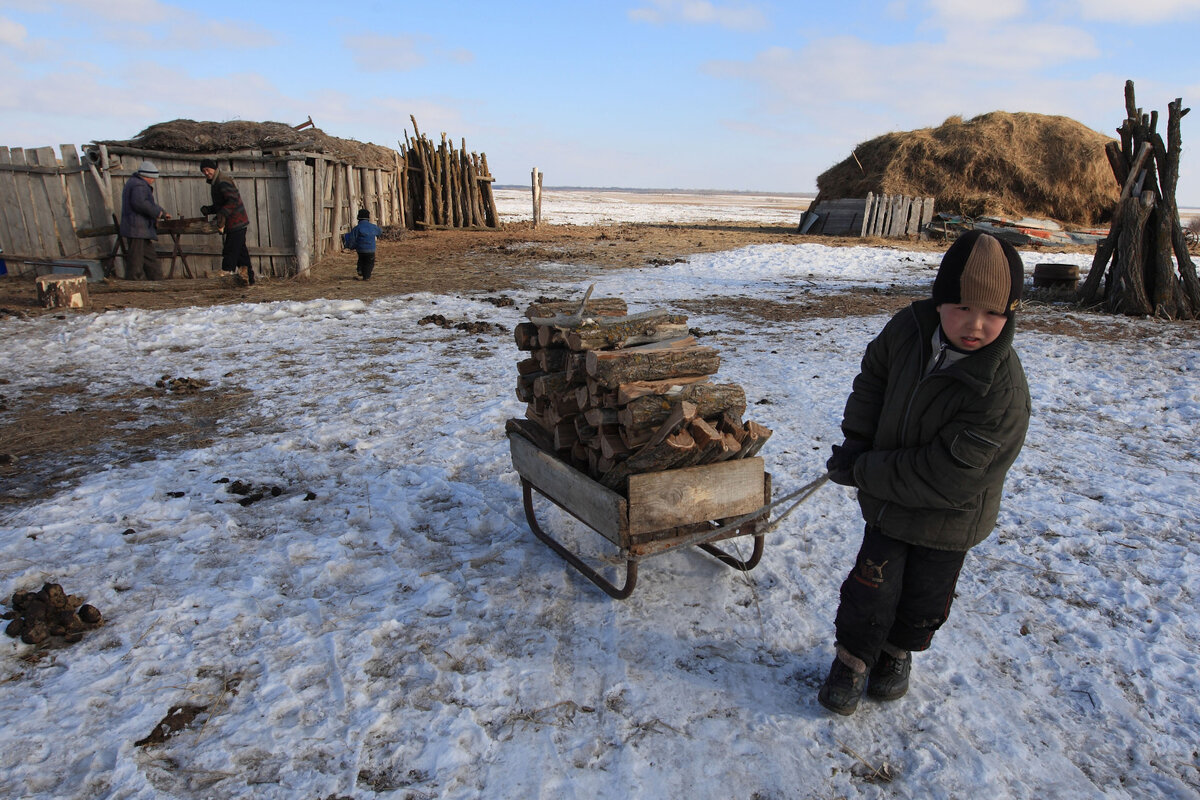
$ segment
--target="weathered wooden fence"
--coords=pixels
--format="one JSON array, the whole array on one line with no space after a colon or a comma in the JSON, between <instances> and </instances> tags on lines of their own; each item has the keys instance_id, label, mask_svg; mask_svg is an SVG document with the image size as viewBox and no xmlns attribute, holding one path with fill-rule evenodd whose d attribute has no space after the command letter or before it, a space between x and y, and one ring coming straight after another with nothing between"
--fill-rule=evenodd
<instances>
[{"instance_id":1,"label":"weathered wooden fence","mask_svg":"<svg viewBox=\"0 0 1200 800\"><path fill-rule=\"evenodd\" d=\"M7 262L17 274L32 272L38 263L68 260L99 260L110 274L125 275L116 235L123 185L144 160L152 160L160 171L154 186L157 201L174 218L200 218L200 207L211 203L210 188L198 166L202 158L215 158L220 168L236 182L250 217L247 244L256 271L268 276L289 276L306 272L314 261L340 248L340 234L354 225L358 209L369 209L373 221L382 226L405 224L405 212L401 178L404 171L398 153L393 168L357 166L322 154L251 151L207 156L142 150L120 146L88 145L80 152L70 145L60 145L61 159L48 147L29 149L0 147L0 244ZM178 240L161 233L158 240L159 257L172 260L168 277L202 277L219 272L221 244L218 234L179 234ZM183 271L175 272L177 258Z\"/></svg>"},{"instance_id":2,"label":"weathered wooden fence","mask_svg":"<svg viewBox=\"0 0 1200 800\"><path fill-rule=\"evenodd\" d=\"M919 236L933 218L934 199L930 197L912 197L868 193L866 198L850 198L821 201L807 212L800 225L800 233L842 236L905 238Z\"/></svg>"}]
</instances>

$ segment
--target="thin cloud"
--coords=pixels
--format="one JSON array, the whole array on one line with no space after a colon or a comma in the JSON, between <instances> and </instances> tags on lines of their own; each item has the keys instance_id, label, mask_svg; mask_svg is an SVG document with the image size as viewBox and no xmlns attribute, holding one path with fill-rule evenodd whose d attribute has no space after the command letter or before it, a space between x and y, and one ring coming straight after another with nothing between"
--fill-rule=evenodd
<instances>
[{"instance_id":1,"label":"thin cloud","mask_svg":"<svg viewBox=\"0 0 1200 800\"><path fill-rule=\"evenodd\" d=\"M650 5L629 11L629 18L635 21L659 25L675 23L706 25L716 25L723 28L742 31L759 30L767 26L766 17L754 6L742 4L734 6L719 5L705 0L650 0Z\"/></svg>"},{"instance_id":2,"label":"thin cloud","mask_svg":"<svg viewBox=\"0 0 1200 800\"><path fill-rule=\"evenodd\" d=\"M19 48L25 44L27 31L23 25L8 19L0 17L0 46L15 48Z\"/></svg>"},{"instance_id":3,"label":"thin cloud","mask_svg":"<svg viewBox=\"0 0 1200 800\"><path fill-rule=\"evenodd\" d=\"M927 95L960 98L997 85L997 75L1003 75L1003 83L1015 85L1042 68L1096 56L1099 52L1092 38L1080 30L1059 26L1000 26L954 28L942 41L883 45L850 36L819 40L801 50L779 47L764 50L749 62L710 62L704 69L713 76L744 80L761 88L767 105L774 108L811 106L832 107L849 104L877 104L885 108L913 105L916 99ZM811 81L809 65L822 64L822 80Z\"/></svg>"},{"instance_id":4,"label":"thin cloud","mask_svg":"<svg viewBox=\"0 0 1200 800\"><path fill-rule=\"evenodd\" d=\"M1025 0L990 0L983 2L976 0L930 0L930 6L938 17L953 21L955 25L967 23L994 23L1014 19L1025 13L1027 6Z\"/></svg>"},{"instance_id":5,"label":"thin cloud","mask_svg":"<svg viewBox=\"0 0 1200 800\"><path fill-rule=\"evenodd\" d=\"M344 36L341 43L352 56L356 65L363 71L372 73L387 72L409 72L433 62L448 62L458 64L469 64L475 60L474 52L463 48L441 51L432 46L432 39L426 36L404 35L355 34Z\"/></svg>"},{"instance_id":6,"label":"thin cloud","mask_svg":"<svg viewBox=\"0 0 1200 800\"><path fill-rule=\"evenodd\" d=\"M1085 19L1136 25L1150 25L1192 19L1200 16L1200 0L1141 0L1131 3L1126 0L1078 0L1077 5L1077 13Z\"/></svg>"},{"instance_id":7,"label":"thin cloud","mask_svg":"<svg viewBox=\"0 0 1200 800\"><path fill-rule=\"evenodd\" d=\"M177 8L155 0L106 0L101 13L97 13L97 4L89 0L59 0L55 5L76 9L88 19L90 24L119 24L124 27L130 24L144 25L160 23L185 13ZM46 4L40 10L51 11L50 4Z\"/></svg>"}]
</instances>

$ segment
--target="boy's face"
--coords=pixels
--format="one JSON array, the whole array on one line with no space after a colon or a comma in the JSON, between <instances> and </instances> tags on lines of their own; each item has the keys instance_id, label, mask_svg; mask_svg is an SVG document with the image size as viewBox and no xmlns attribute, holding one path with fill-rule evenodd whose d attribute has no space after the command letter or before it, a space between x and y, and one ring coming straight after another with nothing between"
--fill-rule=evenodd
<instances>
[{"instance_id":1,"label":"boy's face","mask_svg":"<svg viewBox=\"0 0 1200 800\"><path fill-rule=\"evenodd\" d=\"M982 348L997 340L1008 318L1002 313L994 312L967 305L944 303L937 306L943 332L953 346L961 350L971 352Z\"/></svg>"}]
</instances>

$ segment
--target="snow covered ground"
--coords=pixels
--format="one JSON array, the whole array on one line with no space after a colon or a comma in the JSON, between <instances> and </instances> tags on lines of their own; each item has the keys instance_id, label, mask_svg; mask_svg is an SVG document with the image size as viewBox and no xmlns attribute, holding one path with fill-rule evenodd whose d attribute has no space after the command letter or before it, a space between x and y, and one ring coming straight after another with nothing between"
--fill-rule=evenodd
<instances>
[{"instance_id":1,"label":"snow covered ground","mask_svg":"<svg viewBox=\"0 0 1200 800\"><path fill-rule=\"evenodd\" d=\"M838 584L852 563L862 527L851 491L829 483L774 530L759 568L740 574L696 550L649 557L631 599L612 601L531 536L502 426L524 409L514 396L516 351L510 331L536 295L580 296L587 285L548 263L544 279L501 308L484 296L400 296L374 301L286 302L0 320L0 394L12 398L61 382L89 387L69 401L92 409L168 375L209 380L214 398L249 392L249 410L219 419L211 445L164 449L153 461L101 463L51 496L0 509L0 599L53 580L102 609L107 622L77 643L38 657L16 639L0 640L0 798L965 798L1179 798L1199 795L1200 598L1200 329L1195 325L1084 316L1036 308L1023 317L1052 316L1075 334L1018 333L1036 407L1026 447L1011 475L998 531L969 555L953 614L929 652L916 655L911 693L891 705L866 701L852 718L831 717L814 700L829 663ZM750 417L776 432L763 452L779 497L820 475L862 350L885 316L783 322L691 315L726 359L719 378L746 388ZM784 302L849 286L929 284L937 255L798 243L697 256L683 264L597 275L596 296L623 296L635 311L717 293ZM600 537L540 502L545 526L612 571L614 551ZM173 706L204 707L192 722L160 745L137 747ZM656 218L663 210L596 197L595 219ZM431 314L499 326L482 335L417 323ZM226 480L282 489L245 507ZM151 420L170 396L131 400ZM1086 267L1086 255L1054 258Z\"/></svg>"}]
</instances>

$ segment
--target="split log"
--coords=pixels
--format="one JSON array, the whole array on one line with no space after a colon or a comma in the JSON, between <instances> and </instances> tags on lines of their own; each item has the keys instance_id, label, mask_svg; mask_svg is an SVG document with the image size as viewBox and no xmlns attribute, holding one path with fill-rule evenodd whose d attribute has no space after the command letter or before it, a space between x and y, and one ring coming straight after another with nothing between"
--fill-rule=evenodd
<instances>
[{"instance_id":1,"label":"split log","mask_svg":"<svg viewBox=\"0 0 1200 800\"><path fill-rule=\"evenodd\" d=\"M518 376L516 391L517 398L520 402L527 403L531 402L535 398L534 387L535 380L546 373L537 372Z\"/></svg>"},{"instance_id":2,"label":"split log","mask_svg":"<svg viewBox=\"0 0 1200 800\"><path fill-rule=\"evenodd\" d=\"M583 414L577 414L572 418L575 425L578 438L582 441L590 443L595 439L598 434L600 429L588 423Z\"/></svg>"},{"instance_id":3,"label":"split log","mask_svg":"<svg viewBox=\"0 0 1200 800\"><path fill-rule=\"evenodd\" d=\"M687 402L680 402L672 411L668 418L644 446L601 477L601 483L610 489L623 490L630 474L668 469L675 459L679 457L679 450L676 443L667 444L667 440L678 431L696 418L696 406ZM694 439L690 446L695 447Z\"/></svg>"},{"instance_id":4,"label":"split log","mask_svg":"<svg viewBox=\"0 0 1200 800\"><path fill-rule=\"evenodd\" d=\"M537 340L540 346L544 348L556 347L565 347L566 341L563 331L555 327L543 325L537 325Z\"/></svg>"},{"instance_id":5,"label":"split log","mask_svg":"<svg viewBox=\"0 0 1200 800\"><path fill-rule=\"evenodd\" d=\"M511 418L506 421L505 426L506 433L518 433L544 452L554 452L553 439L544 428L531 421Z\"/></svg>"},{"instance_id":6,"label":"split log","mask_svg":"<svg viewBox=\"0 0 1200 800\"><path fill-rule=\"evenodd\" d=\"M533 319L553 318L577 313L581 304L577 301L548 301L533 303L526 308L524 314L526 318ZM628 312L626 302L619 298L592 298L587 301L585 309L587 315L597 317L621 317L626 316Z\"/></svg>"},{"instance_id":7,"label":"split log","mask_svg":"<svg viewBox=\"0 0 1200 800\"><path fill-rule=\"evenodd\" d=\"M550 401L551 408L559 417L563 418L580 415L581 410L577 402L576 392L566 391L551 396Z\"/></svg>"},{"instance_id":8,"label":"split log","mask_svg":"<svg viewBox=\"0 0 1200 800\"><path fill-rule=\"evenodd\" d=\"M605 458L615 461L628 456L632 449L624 444L615 426L607 426L600 429L596 437L600 452Z\"/></svg>"},{"instance_id":9,"label":"split log","mask_svg":"<svg viewBox=\"0 0 1200 800\"><path fill-rule=\"evenodd\" d=\"M752 421L746 421L745 426L746 436L739 451L735 458L750 458L755 456L774 432L770 429Z\"/></svg>"},{"instance_id":10,"label":"split log","mask_svg":"<svg viewBox=\"0 0 1200 800\"><path fill-rule=\"evenodd\" d=\"M713 347L697 346L680 349L656 349L651 344L648 349L633 348L611 351L588 351L587 356L587 374L603 387L614 390L622 384L638 381L663 380L675 375L711 375L718 371L721 357Z\"/></svg>"},{"instance_id":11,"label":"split log","mask_svg":"<svg viewBox=\"0 0 1200 800\"><path fill-rule=\"evenodd\" d=\"M571 449L574 444L578 442L578 436L573 421L568 422L561 422L553 426L553 436L555 449L561 451Z\"/></svg>"},{"instance_id":12,"label":"split log","mask_svg":"<svg viewBox=\"0 0 1200 800\"><path fill-rule=\"evenodd\" d=\"M582 351L622 348L681 338L687 335L688 328L686 316L669 314L662 312L649 312L642 314L592 320L571 328L564 332L567 345L571 350Z\"/></svg>"},{"instance_id":13,"label":"split log","mask_svg":"<svg viewBox=\"0 0 1200 800\"><path fill-rule=\"evenodd\" d=\"M673 404L681 400L695 404L701 417L708 418L717 416L727 411L740 416L746 409L745 391L738 384L721 384L695 383L680 386L677 391L664 395L652 395L636 398L620 410L619 417L621 424L629 428L639 428L659 423L666 418Z\"/></svg>"},{"instance_id":14,"label":"split log","mask_svg":"<svg viewBox=\"0 0 1200 800\"><path fill-rule=\"evenodd\" d=\"M44 308L86 308L89 304L89 299L86 276L56 275L45 275L37 278L36 282L38 303Z\"/></svg>"},{"instance_id":15,"label":"split log","mask_svg":"<svg viewBox=\"0 0 1200 800\"><path fill-rule=\"evenodd\" d=\"M516 325L514 329L514 336L517 348L522 351L531 351L539 346L539 330L537 326L531 323L523 322Z\"/></svg>"},{"instance_id":16,"label":"split log","mask_svg":"<svg viewBox=\"0 0 1200 800\"><path fill-rule=\"evenodd\" d=\"M625 405L639 397L650 395L663 395L668 394L684 385L707 382L710 376L704 375L697 376L679 376L659 381L640 381L620 385L617 389L617 405Z\"/></svg>"},{"instance_id":17,"label":"split log","mask_svg":"<svg viewBox=\"0 0 1200 800\"><path fill-rule=\"evenodd\" d=\"M544 363L534 356L531 356L527 358L517 362L517 370L519 375L529 375L538 372L553 371L555 370L546 370Z\"/></svg>"},{"instance_id":18,"label":"split log","mask_svg":"<svg viewBox=\"0 0 1200 800\"><path fill-rule=\"evenodd\" d=\"M565 372L558 373L548 373L537 376L533 382L533 393L535 397L546 398L548 399L561 393L567 388L568 384L567 377Z\"/></svg>"},{"instance_id":19,"label":"split log","mask_svg":"<svg viewBox=\"0 0 1200 800\"><path fill-rule=\"evenodd\" d=\"M563 348L541 348L536 351L536 357L540 364L543 371L550 372L565 372L567 369L567 362L570 355L570 351Z\"/></svg>"},{"instance_id":20,"label":"split log","mask_svg":"<svg viewBox=\"0 0 1200 800\"><path fill-rule=\"evenodd\" d=\"M586 410L583 415L587 420L589 424L598 427L609 425L614 426L619 425L618 410L606 407L599 407Z\"/></svg>"}]
</instances>

